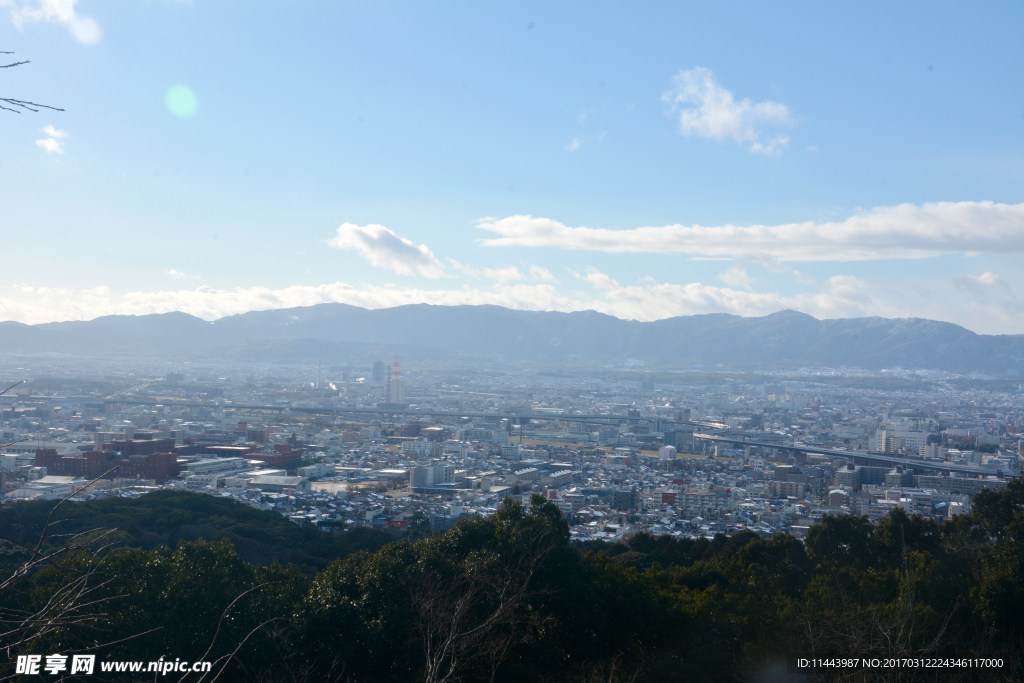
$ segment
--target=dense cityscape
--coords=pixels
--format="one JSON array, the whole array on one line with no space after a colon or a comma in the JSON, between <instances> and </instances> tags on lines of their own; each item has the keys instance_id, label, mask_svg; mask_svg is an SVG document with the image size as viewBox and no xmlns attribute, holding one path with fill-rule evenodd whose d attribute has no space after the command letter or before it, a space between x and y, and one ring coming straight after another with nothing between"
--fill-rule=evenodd
<instances>
[{"instance_id":1,"label":"dense cityscape","mask_svg":"<svg viewBox=\"0 0 1024 683\"><path fill-rule=\"evenodd\" d=\"M225 497L328 531L356 528L401 529L418 521L443 531L462 519L492 515L506 497L527 501L538 493L561 509L575 539L620 542L639 532L693 538L750 530L765 538L781 532L800 537L824 514L864 515L875 522L895 508L941 520L971 511L971 496L983 488L1002 489L1020 470L1024 399L1020 386L942 374L899 370L872 374L841 369L762 374L644 372L642 368L514 372L507 369L433 370L382 360L367 366L261 366L208 362L149 367L142 361L82 360L80 370L42 356L5 363L3 409L2 489L6 501L140 496L163 487Z\"/></svg>"}]
</instances>

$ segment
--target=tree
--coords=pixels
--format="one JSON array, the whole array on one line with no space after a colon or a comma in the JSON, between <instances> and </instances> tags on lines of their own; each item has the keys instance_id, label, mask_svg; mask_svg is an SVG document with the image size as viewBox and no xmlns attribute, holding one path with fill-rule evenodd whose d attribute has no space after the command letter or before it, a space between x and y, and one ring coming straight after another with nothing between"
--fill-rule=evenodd
<instances>
[{"instance_id":1,"label":"tree","mask_svg":"<svg viewBox=\"0 0 1024 683\"><path fill-rule=\"evenodd\" d=\"M874 548L871 542L872 526L867 518L848 515L831 515L827 514L822 517L821 521L809 530L805 542L808 554L821 567L831 570L838 570L846 568L868 568L874 561Z\"/></svg>"},{"instance_id":2,"label":"tree","mask_svg":"<svg viewBox=\"0 0 1024 683\"><path fill-rule=\"evenodd\" d=\"M506 497L501 510L494 516L493 542L459 557L444 557L444 543L437 548L443 552L428 562L421 561L409 577L407 589L424 655L424 682L441 683L458 679L469 668L480 665L491 683L512 649L542 627L551 618L537 610L524 609L530 601L539 597L544 590L535 585L534 578L554 549L568 540L561 532L564 525L559 509L534 495L529 515L518 502Z\"/></svg>"},{"instance_id":3,"label":"tree","mask_svg":"<svg viewBox=\"0 0 1024 683\"><path fill-rule=\"evenodd\" d=\"M490 518L464 521L446 533L394 543L373 554L360 554L332 565L315 579L302 607L299 640L308 655L322 666L338 655L351 669L347 672L354 680L403 681L419 679L433 683L463 679L493 681L516 648L541 632L552 616L544 605L550 578L545 574L553 556L568 551L568 529L558 509L538 498L528 512L520 503L505 499L502 509Z\"/></svg>"},{"instance_id":4,"label":"tree","mask_svg":"<svg viewBox=\"0 0 1024 683\"><path fill-rule=\"evenodd\" d=\"M19 114L24 110L38 112L39 108L43 108L55 111L63 111L65 110L48 105L12 98L0 97L0 109ZM28 59L23 61L16 61L8 64L0 65L0 68L13 68L31 63ZM7 55L15 54L13 52L5 51L0 51L0 54Z\"/></svg>"},{"instance_id":5,"label":"tree","mask_svg":"<svg viewBox=\"0 0 1024 683\"><path fill-rule=\"evenodd\" d=\"M106 598L97 594L98 588L95 578L98 564L110 546L109 531L91 530L70 534L54 534L54 512L73 495L74 490L51 509L36 543L31 547L9 538L0 537L0 543L22 550L22 561L9 576L0 579L0 646L11 660L11 654L30 649L38 642L70 630L95 632L108 616L102 612ZM25 599L25 592L39 571L51 570L56 577L50 590L34 602ZM89 483L94 483L110 471Z\"/></svg>"},{"instance_id":6,"label":"tree","mask_svg":"<svg viewBox=\"0 0 1024 683\"><path fill-rule=\"evenodd\" d=\"M998 539L1006 538L1012 522L1024 509L1024 478L1016 477L1008 483L1003 491L999 491L989 488L984 488L972 498L973 515L985 528L991 535Z\"/></svg>"},{"instance_id":7,"label":"tree","mask_svg":"<svg viewBox=\"0 0 1024 683\"><path fill-rule=\"evenodd\" d=\"M32 597L37 605L53 601L53 595L62 595L67 575L88 577L87 587L94 601L104 606L104 613L93 630L68 627L49 629L35 651L92 652L117 660L129 659L155 661L169 654L187 653L198 661L212 661L214 675L230 667L244 679L251 680L281 665L298 669L303 664L281 654L288 649L278 646L290 633L292 606L299 601L309 584L295 567L286 569L275 563L268 567L244 563L227 540L214 543L198 541L182 543L173 550L164 545L151 551L121 547L100 559L86 552L66 559L62 564L37 573ZM98 641L96 632L103 633L104 641Z\"/></svg>"},{"instance_id":8,"label":"tree","mask_svg":"<svg viewBox=\"0 0 1024 683\"><path fill-rule=\"evenodd\" d=\"M430 535L431 531L430 522L424 513L420 511L416 511L410 517L404 535L408 540L416 540Z\"/></svg>"}]
</instances>

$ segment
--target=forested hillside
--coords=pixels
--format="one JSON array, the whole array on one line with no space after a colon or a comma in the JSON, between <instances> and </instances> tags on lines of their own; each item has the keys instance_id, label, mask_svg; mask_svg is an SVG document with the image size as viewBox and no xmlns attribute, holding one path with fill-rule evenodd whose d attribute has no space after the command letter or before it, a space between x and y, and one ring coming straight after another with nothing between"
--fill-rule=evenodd
<instances>
[{"instance_id":1,"label":"forested hillside","mask_svg":"<svg viewBox=\"0 0 1024 683\"><path fill-rule=\"evenodd\" d=\"M122 547L154 548L161 545L175 547L182 541L204 540L209 541L228 540L242 560L255 564L294 564L310 575L326 567L330 562L360 550L377 550L397 537L384 531L362 528L350 532L326 534L314 528L297 526L276 512L258 510L231 499L170 490L161 490L135 498L109 498L59 506L50 522L56 540L97 529L109 531L108 540ZM0 535L23 545L31 545L38 541L55 501L34 501L0 506Z\"/></svg>"},{"instance_id":2,"label":"forested hillside","mask_svg":"<svg viewBox=\"0 0 1024 683\"><path fill-rule=\"evenodd\" d=\"M973 513L942 524L896 511L876 526L857 516L827 517L809 531L805 543L785 534L763 540L749 533L694 540L637 535L624 545L569 543L568 529L557 508L536 496L530 509L509 501L494 517L463 522L445 535L404 539L336 560L312 576L293 566L248 562L231 543L254 538L248 510L208 508L197 517L222 540L187 540L174 532L178 510L206 504L202 496L131 503L145 509L119 549L74 551L46 568L6 584L2 595L6 636L10 654L91 651L104 660L207 659L224 680L405 682L410 681L753 681L758 680L1013 681L1024 675L1024 483L1017 478L1000 494L987 489L975 496ZM786 653L872 657L993 657L1003 661L1000 669L946 668L829 672L797 679L785 677ZM319 542L267 522L261 542L271 548L297 547L312 557ZM71 507L75 525L121 520L125 511L95 503ZM21 515L37 521L46 511L19 505L3 507L3 529ZM147 533L164 534L178 545L145 547L135 541ZM352 541L323 535L324 558ZM22 542L37 528L33 521L16 526ZM19 625L18 614L45 616Z\"/></svg>"}]
</instances>

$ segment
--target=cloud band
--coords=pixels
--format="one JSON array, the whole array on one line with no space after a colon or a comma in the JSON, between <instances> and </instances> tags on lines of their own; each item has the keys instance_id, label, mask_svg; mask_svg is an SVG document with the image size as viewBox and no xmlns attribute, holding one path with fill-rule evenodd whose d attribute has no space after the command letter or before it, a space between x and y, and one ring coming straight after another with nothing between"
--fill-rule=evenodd
<instances>
[{"instance_id":1,"label":"cloud band","mask_svg":"<svg viewBox=\"0 0 1024 683\"><path fill-rule=\"evenodd\" d=\"M1010 253L1024 251L1024 204L1013 205L990 202L944 202L920 205L904 204L861 212L841 222L808 222L769 226L699 226L674 225L617 230L570 227L549 218L517 215L501 219L479 219L477 227L500 236L478 240L479 244L489 247L549 247L617 253L680 253L698 256L738 257L761 254L783 261L851 261L934 257L945 253Z\"/></svg>"}]
</instances>

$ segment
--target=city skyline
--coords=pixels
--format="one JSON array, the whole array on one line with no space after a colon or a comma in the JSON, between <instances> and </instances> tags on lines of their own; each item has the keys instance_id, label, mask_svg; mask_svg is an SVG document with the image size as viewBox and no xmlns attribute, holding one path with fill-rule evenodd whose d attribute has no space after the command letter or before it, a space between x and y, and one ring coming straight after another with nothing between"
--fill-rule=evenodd
<instances>
[{"instance_id":1,"label":"city skyline","mask_svg":"<svg viewBox=\"0 0 1024 683\"><path fill-rule=\"evenodd\" d=\"M790 308L822 318L877 316L940 319L986 334L1024 334L1022 163L1024 108L1020 5L1005 2L971 6L807 6L543 4L478 6L309 4L249 5L166 2L119 6L91 2L1 0L0 47L31 63L4 70L1 94L65 109L2 115L7 128L0 140L0 180L7 190L2 235L6 276L0 287L0 319L31 323L180 310L209 320L246 311L336 302L379 308L411 303L492 304L531 310L594 310L637 321L719 311L752 317Z\"/></svg>"}]
</instances>

